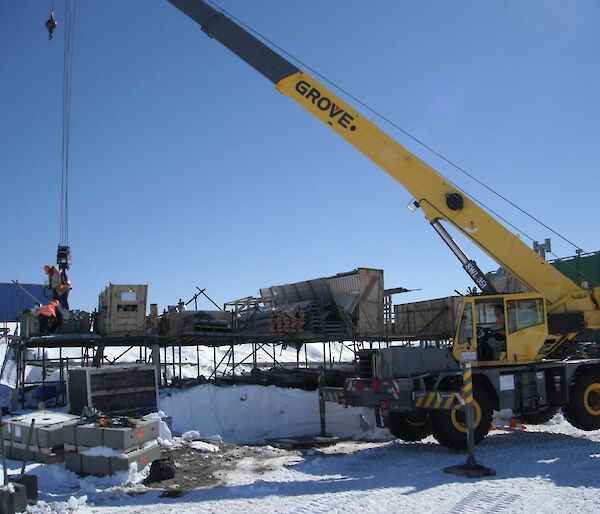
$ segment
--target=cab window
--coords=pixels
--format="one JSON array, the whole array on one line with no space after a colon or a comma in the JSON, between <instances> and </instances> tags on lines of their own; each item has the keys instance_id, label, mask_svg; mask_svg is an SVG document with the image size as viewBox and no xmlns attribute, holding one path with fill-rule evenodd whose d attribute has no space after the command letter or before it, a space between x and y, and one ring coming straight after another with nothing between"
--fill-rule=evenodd
<instances>
[{"instance_id":1,"label":"cab window","mask_svg":"<svg viewBox=\"0 0 600 514\"><path fill-rule=\"evenodd\" d=\"M468 303L465 307L461 320L459 334L458 336L459 344L463 344L468 342L472 339L473 335L472 312L472 304Z\"/></svg>"},{"instance_id":2,"label":"cab window","mask_svg":"<svg viewBox=\"0 0 600 514\"><path fill-rule=\"evenodd\" d=\"M508 322L508 328L510 334L529 327L545 323L543 299L524 299L522 300L512 300L507 302Z\"/></svg>"}]
</instances>

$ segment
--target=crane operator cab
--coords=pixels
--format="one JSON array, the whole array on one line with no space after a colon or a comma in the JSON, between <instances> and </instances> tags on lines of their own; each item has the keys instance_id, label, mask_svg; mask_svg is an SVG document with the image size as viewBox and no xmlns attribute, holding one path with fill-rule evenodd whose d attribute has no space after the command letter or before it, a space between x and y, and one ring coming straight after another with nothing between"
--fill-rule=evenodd
<instances>
[{"instance_id":1,"label":"crane operator cab","mask_svg":"<svg viewBox=\"0 0 600 514\"><path fill-rule=\"evenodd\" d=\"M504 363L509 364L528 362L535 360L536 356L548 338L548 330L546 318L544 297L540 295L523 293L502 295L465 297L459 309L458 325L453 347L454 357L459 361L463 360L462 352L470 352L480 364L490 363L495 365Z\"/></svg>"}]
</instances>

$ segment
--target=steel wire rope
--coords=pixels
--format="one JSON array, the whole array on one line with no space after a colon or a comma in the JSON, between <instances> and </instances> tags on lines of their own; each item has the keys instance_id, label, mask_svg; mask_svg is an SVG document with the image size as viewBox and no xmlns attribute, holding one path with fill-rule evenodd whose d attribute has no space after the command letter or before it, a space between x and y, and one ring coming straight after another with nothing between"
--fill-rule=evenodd
<instances>
[{"instance_id":1,"label":"steel wire rope","mask_svg":"<svg viewBox=\"0 0 600 514\"><path fill-rule=\"evenodd\" d=\"M427 144L401 127L392 120L382 114L325 76L321 73L274 42L211 0L205 0L233 19L249 31L301 65L356 102L373 114L399 131L447 163L452 167L461 172L492 193L569 244L577 250L583 251L581 246L574 243L564 236L498 192ZM475 196L468 193L462 188L461 189L483 207L516 231L533 242L533 238L481 201ZM552 252L547 252L559 259L560 257ZM451 181L441 173L437 172L446 180Z\"/></svg>"},{"instance_id":2,"label":"steel wire rope","mask_svg":"<svg viewBox=\"0 0 600 514\"><path fill-rule=\"evenodd\" d=\"M60 245L68 245L69 239L69 227L68 222L69 214L68 210L69 206L69 186L70 142L71 98L74 37L76 0L66 0L65 5L65 36L63 58L63 88L62 133L61 172L60 213Z\"/></svg>"}]
</instances>

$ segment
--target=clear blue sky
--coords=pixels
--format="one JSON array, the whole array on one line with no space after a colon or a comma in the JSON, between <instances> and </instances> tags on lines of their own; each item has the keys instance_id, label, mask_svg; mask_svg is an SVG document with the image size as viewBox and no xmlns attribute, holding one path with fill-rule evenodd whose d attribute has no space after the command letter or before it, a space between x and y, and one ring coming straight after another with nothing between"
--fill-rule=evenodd
<instances>
[{"instance_id":1,"label":"clear blue sky","mask_svg":"<svg viewBox=\"0 0 600 514\"><path fill-rule=\"evenodd\" d=\"M199 30L196 25L164 0L80 1L77 9L71 130L70 239L73 257L71 306L91 310L107 283L149 283L150 299L161 307L192 296L198 284L219 303L255 293L261 287L334 274L362 266L384 268L387 287L423 288L420 292L397 298L405 301L445 296L472 284L420 213L406 210L410 195L372 163L288 99L276 92L272 84ZM599 250L598 201L600 162L600 3L593 1L481 1L219 0L219 4L236 16L582 246L587 251ZM0 168L2 192L2 281L42 282L44 264L54 261L59 235L59 190L61 141L63 25L49 43L44 27L51 1L3 0L0 4L0 59ZM480 190L473 183L382 122L376 121L389 133L466 190L504 214L536 238L552 237L556 253L566 257L575 250ZM496 266L469 246L464 247L488 271ZM63 19L64 1L56 0L59 25Z\"/></svg>"}]
</instances>

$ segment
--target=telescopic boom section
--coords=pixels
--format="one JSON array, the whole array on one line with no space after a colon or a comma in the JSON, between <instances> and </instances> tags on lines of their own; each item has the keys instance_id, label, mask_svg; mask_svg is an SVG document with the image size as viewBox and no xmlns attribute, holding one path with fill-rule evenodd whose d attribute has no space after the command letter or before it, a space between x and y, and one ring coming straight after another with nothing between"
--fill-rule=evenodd
<instances>
[{"instance_id":1,"label":"telescopic boom section","mask_svg":"<svg viewBox=\"0 0 600 514\"><path fill-rule=\"evenodd\" d=\"M542 258L485 211L462 191L405 148L308 74L300 70L222 13L201 0L167 0L198 23L206 34L217 40L275 84L278 90L295 101L359 150L402 184L412 195L430 222L445 221L450 223L475 243L499 264L512 273L534 291L544 294L551 304L561 305L573 295L586 296L588 300L582 302L589 306L589 296L574 283Z\"/></svg>"}]
</instances>

